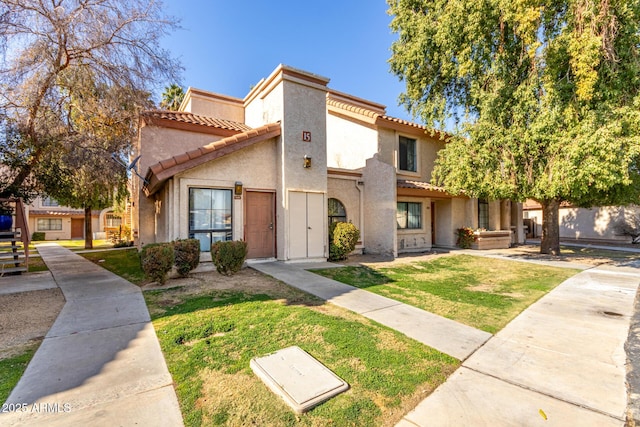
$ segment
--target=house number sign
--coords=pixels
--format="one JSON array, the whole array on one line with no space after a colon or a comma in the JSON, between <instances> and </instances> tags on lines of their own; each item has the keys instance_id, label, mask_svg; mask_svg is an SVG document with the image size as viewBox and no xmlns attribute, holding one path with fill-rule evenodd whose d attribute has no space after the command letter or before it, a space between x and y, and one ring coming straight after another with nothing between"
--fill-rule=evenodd
<instances>
[{"instance_id":1,"label":"house number sign","mask_svg":"<svg viewBox=\"0 0 640 427\"><path fill-rule=\"evenodd\" d=\"M311 142L311 132L309 131L302 131L302 141L307 142Z\"/></svg>"}]
</instances>

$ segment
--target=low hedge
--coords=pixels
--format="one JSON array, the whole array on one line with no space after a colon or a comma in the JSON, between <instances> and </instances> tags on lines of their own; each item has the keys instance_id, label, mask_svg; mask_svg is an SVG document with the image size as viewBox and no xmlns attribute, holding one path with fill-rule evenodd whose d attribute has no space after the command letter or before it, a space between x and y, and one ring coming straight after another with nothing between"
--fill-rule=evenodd
<instances>
[{"instance_id":1,"label":"low hedge","mask_svg":"<svg viewBox=\"0 0 640 427\"><path fill-rule=\"evenodd\" d=\"M161 284L166 283L167 274L171 269L173 267L175 258L173 244L171 243L155 243L143 246L140 256L142 268L148 278Z\"/></svg>"},{"instance_id":2,"label":"low hedge","mask_svg":"<svg viewBox=\"0 0 640 427\"><path fill-rule=\"evenodd\" d=\"M347 259L348 255L354 250L358 240L360 237L360 232L352 223L344 222L335 222L330 225L329 232L329 261L338 261Z\"/></svg>"},{"instance_id":3,"label":"low hedge","mask_svg":"<svg viewBox=\"0 0 640 427\"><path fill-rule=\"evenodd\" d=\"M220 241L213 244L211 248L211 252L212 260L218 272L225 275L232 275L238 272L241 268L247 256L247 244L243 241Z\"/></svg>"},{"instance_id":4,"label":"low hedge","mask_svg":"<svg viewBox=\"0 0 640 427\"><path fill-rule=\"evenodd\" d=\"M196 239L181 239L173 241L175 264L178 274L184 277L199 265L200 257L200 242Z\"/></svg>"}]
</instances>

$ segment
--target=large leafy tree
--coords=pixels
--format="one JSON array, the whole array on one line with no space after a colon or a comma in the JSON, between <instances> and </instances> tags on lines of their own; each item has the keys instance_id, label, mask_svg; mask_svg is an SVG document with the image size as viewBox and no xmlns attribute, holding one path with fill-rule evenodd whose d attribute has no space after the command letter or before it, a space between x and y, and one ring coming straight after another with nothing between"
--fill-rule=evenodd
<instances>
[{"instance_id":1,"label":"large leafy tree","mask_svg":"<svg viewBox=\"0 0 640 427\"><path fill-rule=\"evenodd\" d=\"M165 82L177 79L180 68L158 44L162 36L176 27L175 20L162 14L162 2L155 0L3 0L0 4L0 118L7 128L0 143L0 160L8 162L0 177L0 195L27 194L28 184L36 184L31 189L54 188L57 181L63 182L60 172L78 166L68 162L76 152L105 152L104 141L100 135L120 131L116 125L130 119L131 109L116 107L105 113L109 120L91 118L92 123L82 122L81 99L85 108L92 93L87 87L102 90L112 87L121 98L119 105L142 107L146 105L149 91ZM85 166L105 167L98 161L88 161Z\"/></svg>"},{"instance_id":2,"label":"large leafy tree","mask_svg":"<svg viewBox=\"0 0 640 427\"><path fill-rule=\"evenodd\" d=\"M131 140L136 136L139 102L146 95L132 96L129 88L108 85L96 82L92 75L86 72L80 72L73 76L75 93L67 99L68 123L75 133L68 138L74 143L62 146L53 155L47 156L51 161L39 170L37 177L43 184L45 192L58 200L61 204L75 208L82 208L85 212L85 248L92 248L92 227L91 214L92 210L110 207L126 198L128 194L128 178L124 163L130 150ZM42 176L47 172L56 171L57 177ZM151 107L152 103L148 101L145 107Z\"/></svg>"},{"instance_id":3,"label":"large leafy tree","mask_svg":"<svg viewBox=\"0 0 640 427\"><path fill-rule=\"evenodd\" d=\"M413 114L431 126L441 126L454 118L459 125L454 135L439 155L433 179L451 192L480 197L537 200L543 207L543 230L542 253L560 254L558 208L563 201L586 207L607 204L625 204L636 201L640 193L640 51L640 2L619 0L508 0L388 0L393 18L391 28L400 36L392 47L391 70L407 83L401 100Z\"/></svg>"}]
</instances>

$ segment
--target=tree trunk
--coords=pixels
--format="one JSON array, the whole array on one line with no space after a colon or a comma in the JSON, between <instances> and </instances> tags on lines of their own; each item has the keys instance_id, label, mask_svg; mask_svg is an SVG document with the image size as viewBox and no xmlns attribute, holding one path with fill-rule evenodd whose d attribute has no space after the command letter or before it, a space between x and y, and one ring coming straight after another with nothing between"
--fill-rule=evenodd
<instances>
[{"instance_id":1,"label":"tree trunk","mask_svg":"<svg viewBox=\"0 0 640 427\"><path fill-rule=\"evenodd\" d=\"M92 223L92 219L91 214L92 209L89 207L85 207L84 212L85 210L85 249L93 249Z\"/></svg>"},{"instance_id":2,"label":"tree trunk","mask_svg":"<svg viewBox=\"0 0 640 427\"><path fill-rule=\"evenodd\" d=\"M541 254L550 254L556 256L560 255L559 215L560 200L555 199L540 202L542 206L542 237L540 251Z\"/></svg>"}]
</instances>

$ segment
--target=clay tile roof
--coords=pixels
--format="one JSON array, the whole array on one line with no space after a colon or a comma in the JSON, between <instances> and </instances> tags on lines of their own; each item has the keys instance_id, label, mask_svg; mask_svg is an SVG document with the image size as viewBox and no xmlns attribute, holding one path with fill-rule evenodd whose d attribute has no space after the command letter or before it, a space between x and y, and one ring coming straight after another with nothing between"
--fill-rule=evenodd
<instances>
[{"instance_id":1,"label":"clay tile roof","mask_svg":"<svg viewBox=\"0 0 640 427\"><path fill-rule=\"evenodd\" d=\"M326 103L330 106L336 107L341 109L355 113L360 114L367 117L374 118L374 119L380 116L380 114L370 109L355 105L350 103L338 101L337 99L328 98Z\"/></svg>"},{"instance_id":2,"label":"clay tile roof","mask_svg":"<svg viewBox=\"0 0 640 427\"><path fill-rule=\"evenodd\" d=\"M141 116L147 120L166 120L181 123L197 125L226 130L240 132L244 132L249 130L252 128L243 123L227 120L197 115L189 112L183 112L163 110L150 110L142 113Z\"/></svg>"},{"instance_id":3,"label":"clay tile roof","mask_svg":"<svg viewBox=\"0 0 640 427\"><path fill-rule=\"evenodd\" d=\"M399 188L403 188L418 189L434 191L443 192L447 192L443 188L431 184L427 182L410 180L399 179L397 181L397 185Z\"/></svg>"},{"instance_id":4,"label":"clay tile roof","mask_svg":"<svg viewBox=\"0 0 640 427\"><path fill-rule=\"evenodd\" d=\"M84 210L71 210L73 209L66 210L50 210L30 209L28 214L35 216L71 216L84 215ZM92 214L95 215L97 211L92 211Z\"/></svg>"},{"instance_id":5,"label":"clay tile roof","mask_svg":"<svg viewBox=\"0 0 640 427\"><path fill-rule=\"evenodd\" d=\"M221 139L194 150L183 153L161 161L149 167L145 178L146 182L143 189L148 197L160 189L165 181L177 174L239 150L254 144L280 135L281 131L280 122L269 124Z\"/></svg>"}]
</instances>

